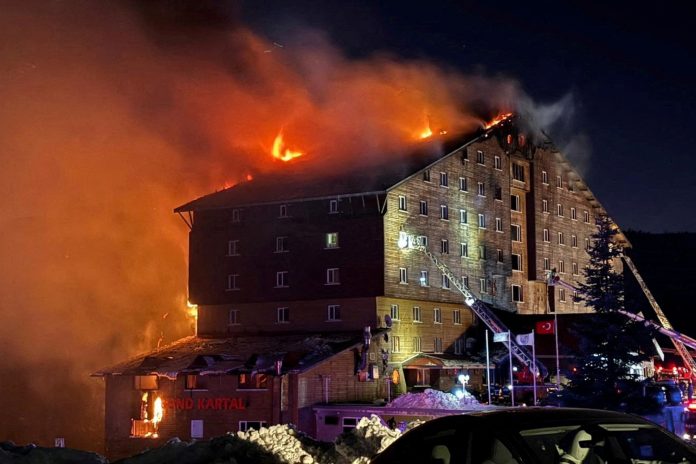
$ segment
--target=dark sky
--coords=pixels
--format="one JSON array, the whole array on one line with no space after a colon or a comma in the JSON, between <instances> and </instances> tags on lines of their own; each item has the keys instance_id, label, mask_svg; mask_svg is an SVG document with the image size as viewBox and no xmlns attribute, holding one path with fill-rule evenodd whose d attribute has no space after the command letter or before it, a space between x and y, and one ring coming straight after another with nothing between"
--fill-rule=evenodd
<instances>
[{"instance_id":1,"label":"dark sky","mask_svg":"<svg viewBox=\"0 0 696 464\"><path fill-rule=\"evenodd\" d=\"M660 2L647 9L628 2L489 2L453 1L403 2L317 2L301 0L286 2L256 0L242 6L243 20L256 32L281 45L308 26L323 31L347 56L362 57L386 50L404 58L424 58L468 73L478 72L515 79L535 102L547 104L571 97L573 110L572 123L559 133L551 134L558 146L573 142L571 157L600 201L622 228L650 231L696 231L696 195L692 189L696 178L696 164L692 158L696 101L692 85L696 82L694 16L677 2Z\"/></svg>"}]
</instances>

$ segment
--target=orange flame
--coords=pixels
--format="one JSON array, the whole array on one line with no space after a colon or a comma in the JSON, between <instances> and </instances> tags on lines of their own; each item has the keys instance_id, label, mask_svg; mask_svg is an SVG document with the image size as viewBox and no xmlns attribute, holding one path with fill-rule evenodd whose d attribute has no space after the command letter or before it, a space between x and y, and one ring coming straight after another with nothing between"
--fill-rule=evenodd
<instances>
[{"instance_id":1,"label":"orange flame","mask_svg":"<svg viewBox=\"0 0 696 464\"><path fill-rule=\"evenodd\" d=\"M158 437L158 426L160 422L161 422L163 418L164 412L162 401L160 397L155 398L152 422L154 431L152 435L153 439Z\"/></svg>"},{"instance_id":2,"label":"orange flame","mask_svg":"<svg viewBox=\"0 0 696 464\"><path fill-rule=\"evenodd\" d=\"M422 131L419 135L419 138L422 139L428 138L432 136L432 131L429 126L426 129Z\"/></svg>"},{"instance_id":3,"label":"orange flame","mask_svg":"<svg viewBox=\"0 0 696 464\"><path fill-rule=\"evenodd\" d=\"M507 119L513 115L513 113L502 113L497 116L491 121L484 126L485 129L488 129L502 122Z\"/></svg>"},{"instance_id":4,"label":"orange flame","mask_svg":"<svg viewBox=\"0 0 696 464\"><path fill-rule=\"evenodd\" d=\"M301 156L305 153L299 151L295 151L291 150L284 145L283 138L282 129L276 137L273 144L272 153L273 157L282 161L286 162Z\"/></svg>"}]
</instances>

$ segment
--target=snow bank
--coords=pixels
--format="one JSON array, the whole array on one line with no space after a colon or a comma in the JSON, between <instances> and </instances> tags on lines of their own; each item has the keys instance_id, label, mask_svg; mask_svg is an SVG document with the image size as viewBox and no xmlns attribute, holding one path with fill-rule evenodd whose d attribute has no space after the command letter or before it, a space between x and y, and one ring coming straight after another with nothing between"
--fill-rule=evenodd
<instances>
[{"instance_id":1,"label":"snow bank","mask_svg":"<svg viewBox=\"0 0 696 464\"><path fill-rule=\"evenodd\" d=\"M479 409L488 405L481 405L469 392L465 392L464 396L460 399L453 394L432 389L427 389L421 393L407 393L396 398L386 406L396 408L411 408L434 409L450 409L454 410L471 409Z\"/></svg>"}]
</instances>

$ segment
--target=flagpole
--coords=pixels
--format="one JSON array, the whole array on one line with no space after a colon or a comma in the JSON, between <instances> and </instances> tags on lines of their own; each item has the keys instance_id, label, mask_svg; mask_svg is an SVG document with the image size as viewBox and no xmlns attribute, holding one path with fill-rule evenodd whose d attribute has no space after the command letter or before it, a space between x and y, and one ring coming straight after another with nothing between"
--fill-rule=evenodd
<instances>
[{"instance_id":1,"label":"flagpole","mask_svg":"<svg viewBox=\"0 0 696 464\"><path fill-rule=\"evenodd\" d=\"M556 378L557 390L560 390L560 371L559 352L558 329L557 311L554 311L554 329L555 339L556 361Z\"/></svg>"},{"instance_id":2,"label":"flagpole","mask_svg":"<svg viewBox=\"0 0 696 464\"><path fill-rule=\"evenodd\" d=\"M510 386L511 406L515 406L514 389L513 367L512 362L512 346L511 333L509 330L507 333L509 353L509 366L510 382Z\"/></svg>"},{"instance_id":3,"label":"flagpole","mask_svg":"<svg viewBox=\"0 0 696 464\"><path fill-rule=\"evenodd\" d=\"M485 331L485 337L486 359L486 366L487 370L486 370L488 397L488 404L490 405L492 404L491 393L490 364L489 349L489 345L488 328Z\"/></svg>"},{"instance_id":4,"label":"flagpole","mask_svg":"<svg viewBox=\"0 0 696 464\"><path fill-rule=\"evenodd\" d=\"M533 386L534 390L533 395L534 405L537 406L537 365L535 351L535 332L536 331L532 330L532 356L533 364L532 368L533 378Z\"/></svg>"}]
</instances>

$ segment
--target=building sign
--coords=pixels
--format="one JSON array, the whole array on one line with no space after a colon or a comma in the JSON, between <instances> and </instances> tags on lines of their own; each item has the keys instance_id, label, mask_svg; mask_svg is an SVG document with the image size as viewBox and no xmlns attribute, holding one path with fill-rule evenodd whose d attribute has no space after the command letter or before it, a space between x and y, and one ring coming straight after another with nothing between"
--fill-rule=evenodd
<instances>
[{"instance_id":1,"label":"building sign","mask_svg":"<svg viewBox=\"0 0 696 464\"><path fill-rule=\"evenodd\" d=\"M163 400L165 409L182 410L191 410L195 409L200 410L246 410L246 401L242 398L219 397L215 398L198 398L196 399L188 397L189 398L169 398Z\"/></svg>"}]
</instances>

